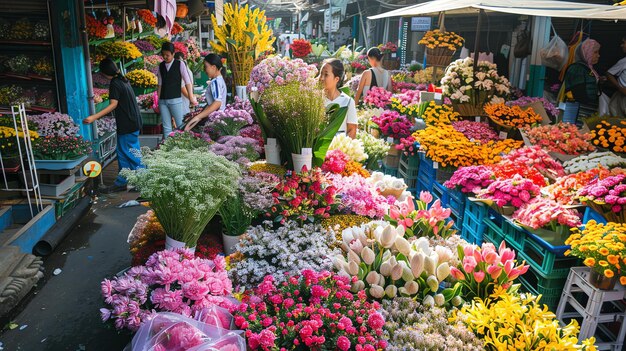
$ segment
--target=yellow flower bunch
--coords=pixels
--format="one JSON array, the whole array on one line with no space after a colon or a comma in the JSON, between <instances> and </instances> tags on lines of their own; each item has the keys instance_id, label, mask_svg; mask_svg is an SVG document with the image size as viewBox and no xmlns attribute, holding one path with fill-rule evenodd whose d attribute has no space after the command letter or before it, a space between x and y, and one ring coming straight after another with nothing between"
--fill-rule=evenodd
<instances>
[{"instance_id":1,"label":"yellow flower bunch","mask_svg":"<svg viewBox=\"0 0 626 351\"><path fill-rule=\"evenodd\" d=\"M132 43L124 41L116 41L112 42L107 42L100 44L97 48L97 52L106 56L116 59L120 59L133 60L142 56L142 55L138 48Z\"/></svg>"},{"instance_id":2,"label":"yellow flower bunch","mask_svg":"<svg viewBox=\"0 0 626 351\"><path fill-rule=\"evenodd\" d=\"M412 117L419 118L420 116L419 111L420 109L419 104L415 104L403 105L401 101L395 97L391 97L391 109L396 111L399 113L408 117Z\"/></svg>"},{"instance_id":3,"label":"yellow flower bunch","mask_svg":"<svg viewBox=\"0 0 626 351\"><path fill-rule=\"evenodd\" d=\"M16 134L16 133L15 129L11 127L1 126L0 127L0 139L13 138L15 138ZM32 141L39 137L38 133L35 131L29 130L28 133ZM20 139L24 137L24 133L21 128L18 128L17 135Z\"/></svg>"},{"instance_id":4,"label":"yellow flower bunch","mask_svg":"<svg viewBox=\"0 0 626 351\"><path fill-rule=\"evenodd\" d=\"M248 171L252 173L259 173L261 172L273 174L280 178L284 177L286 173L286 169L282 166L278 165L270 164L265 161L257 161L248 165Z\"/></svg>"},{"instance_id":5,"label":"yellow flower bunch","mask_svg":"<svg viewBox=\"0 0 626 351\"><path fill-rule=\"evenodd\" d=\"M144 69L139 69L128 72L126 76L132 86L140 88L152 88L157 86L158 82L156 75L149 71Z\"/></svg>"},{"instance_id":6,"label":"yellow flower bunch","mask_svg":"<svg viewBox=\"0 0 626 351\"><path fill-rule=\"evenodd\" d=\"M349 228L362 225L371 221L372 220L364 216L349 214L345 215L333 215L328 218L322 220L321 224L323 228L327 228L334 231L338 242L342 242L342 234L343 230Z\"/></svg>"},{"instance_id":7,"label":"yellow flower bunch","mask_svg":"<svg viewBox=\"0 0 626 351\"><path fill-rule=\"evenodd\" d=\"M9 158L18 155L18 141L16 138L16 130L12 127L0 126L0 151L2 154L3 158ZM24 133L20 128L17 133L17 137L19 138L19 142L23 147ZM34 140L40 137L36 131L29 131L28 135L30 136L31 141L36 141Z\"/></svg>"},{"instance_id":8,"label":"yellow flower bunch","mask_svg":"<svg viewBox=\"0 0 626 351\"><path fill-rule=\"evenodd\" d=\"M428 125L451 124L452 122L460 120L460 115L454 111L452 107L448 105L439 105L432 101L431 101L422 116L422 118L425 122Z\"/></svg>"},{"instance_id":9,"label":"yellow flower bunch","mask_svg":"<svg viewBox=\"0 0 626 351\"><path fill-rule=\"evenodd\" d=\"M585 339L580 346L577 336L579 331L578 321L572 319L570 323L564 327L560 327L559 322L554 314L548 310L547 306L539 303L540 297L524 294L520 295L507 293L500 291L485 300L475 299L471 305L466 305L459 311L452 312L451 321L461 321L480 338L484 340L485 350L491 351L512 350L542 351L557 350L572 350L595 351L595 338Z\"/></svg>"},{"instance_id":10,"label":"yellow flower bunch","mask_svg":"<svg viewBox=\"0 0 626 351\"><path fill-rule=\"evenodd\" d=\"M432 83L433 81L433 67L431 66L422 70L416 71L414 74L413 79L416 84L425 84ZM443 70L439 70L434 79L435 82L438 82L443 76L444 72Z\"/></svg>"},{"instance_id":11,"label":"yellow flower bunch","mask_svg":"<svg viewBox=\"0 0 626 351\"><path fill-rule=\"evenodd\" d=\"M572 233L564 244L571 246L571 250L566 251L566 255L570 255L578 257L584 260L583 263L597 272L603 274L608 278L612 278L616 275L620 275L620 284L626 285L626 270L622 269L622 265L626 266L626 224L610 222L606 224L597 223L594 219L587 223L582 231L578 228L573 228Z\"/></svg>"},{"instance_id":12,"label":"yellow flower bunch","mask_svg":"<svg viewBox=\"0 0 626 351\"><path fill-rule=\"evenodd\" d=\"M272 36L272 32L267 25L265 13L258 8L251 10L248 5L241 6L228 3L224 5L224 25L218 25L216 17L212 14L211 19L215 33L215 39L210 42L213 51L220 54L227 54L229 50L229 45L235 52L254 52L254 57L250 57L253 61L257 59L261 53L271 50L275 37Z\"/></svg>"},{"instance_id":13,"label":"yellow flower bunch","mask_svg":"<svg viewBox=\"0 0 626 351\"><path fill-rule=\"evenodd\" d=\"M463 46L464 38L457 34L453 32L445 32L438 29L426 32L426 33L419 43L425 45L427 49L444 48L453 51Z\"/></svg>"}]
</instances>

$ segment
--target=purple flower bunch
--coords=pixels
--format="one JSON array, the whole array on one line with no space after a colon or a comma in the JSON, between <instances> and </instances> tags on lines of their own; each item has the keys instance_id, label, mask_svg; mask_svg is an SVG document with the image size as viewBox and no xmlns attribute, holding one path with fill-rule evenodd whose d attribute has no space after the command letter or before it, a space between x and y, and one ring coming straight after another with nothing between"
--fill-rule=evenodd
<instances>
[{"instance_id":1,"label":"purple flower bunch","mask_svg":"<svg viewBox=\"0 0 626 351\"><path fill-rule=\"evenodd\" d=\"M209 150L218 155L224 156L227 159L238 163L244 165L259 159L262 149L259 145L257 140L250 138L239 136L228 135L219 138L216 143L212 144L209 149Z\"/></svg>"},{"instance_id":2,"label":"purple flower bunch","mask_svg":"<svg viewBox=\"0 0 626 351\"><path fill-rule=\"evenodd\" d=\"M361 75L354 75L347 83L347 84L352 92L353 92L355 95L358 90L361 78Z\"/></svg>"},{"instance_id":3,"label":"purple flower bunch","mask_svg":"<svg viewBox=\"0 0 626 351\"><path fill-rule=\"evenodd\" d=\"M486 188L496 180L495 174L490 166L481 165L477 166L462 167L455 171L452 177L443 184L449 189L460 188L460 191L464 193L469 193L478 194L481 190Z\"/></svg>"},{"instance_id":4,"label":"purple flower bunch","mask_svg":"<svg viewBox=\"0 0 626 351\"><path fill-rule=\"evenodd\" d=\"M604 179L597 178L592 181L579 190L578 195L582 201L593 201L600 204L607 204L611 206L611 210L616 213L619 213L626 210L626 174L616 174L603 178Z\"/></svg>"},{"instance_id":5,"label":"purple flower bunch","mask_svg":"<svg viewBox=\"0 0 626 351\"><path fill-rule=\"evenodd\" d=\"M227 105L226 110L232 109L233 110L243 110L247 112L252 116L254 116L254 111L249 100L244 100L240 98L237 96L235 96L233 104Z\"/></svg>"},{"instance_id":6,"label":"purple flower bunch","mask_svg":"<svg viewBox=\"0 0 626 351\"><path fill-rule=\"evenodd\" d=\"M453 128L459 132L463 134L470 140L479 141L482 143L487 143L490 141L496 141L500 139L497 133L490 127L488 123L481 122L467 121L457 121L452 123Z\"/></svg>"},{"instance_id":7,"label":"purple flower bunch","mask_svg":"<svg viewBox=\"0 0 626 351\"><path fill-rule=\"evenodd\" d=\"M96 87L108 87L110 83L110 80L103 75L103 74L99 72L97 73L92 74L92 80L95 88Z\"/></svg>"},{"instance_id":8,"label":"purple flower bunch","mask_svg":"<svg viewBox=\"0 0 626 351\"><path fill-rule=\"evenodd\" d=\"M559 113L559 109L553 104L545 98L541 97L533 97L523 96L516 100L507 102L507 105L511 106L518 105L523 106L528 105L537 101L541 101L546 112L554 118L558 117Z\"/></svg>"},{"instance_id":9,"label":"purple flower bunch","mask_svg":"<svg viewBox=\"0 0 626 351\"><path fill-rule=\"evenodd\" d=\"M78 135L79 131L79 127L78 126L69 115L56 112L52 113L46 113L38 115L27 116L29 122L34 122L38 127L37 133L41 136L63 136L72 137Z\"/></svg>"},{"instance_id":10,"label":"purple flower bunch","mask_svg":"<svg viewBox=\"0 0 626 351\"><path fill-rule=\"evenodd\" d=\"M326 177L338 191L337 194L340 201L339 210L346 213L364 216L374 219L382 219L388 212L391 206L395 201L395 197L391 196L387 197L380 195L375 187L371 184L361 175L355 174L345 177L339 174L330 174Z\"/></svg>"},{"instance_id":11,"label":"purple flower bunch","mask_svg":"<svg viewBox=\"0 0 626 351\"><path fill-rule=\"evenodd\" d=\"M258 214L267 212L274 204L273 189L280 183L280 179L276 175L264 172L256 172L251 174L243 176L240 180L240 190L245 204L254 212Z\"/></svg>"},{"instance_id":12,"label":"purple flower bunch","mask_svg":"<svg viewBox=\"0 0 626 351\"><path fill-rule=\"evenodd\" d=\"M275 56L264 59L251 70L251 76L247 88L249 92L257 92L260 94L273 83L283 85L288 82L295 81L305 84L316 84L315 77L319 71L313 66L308 64L300 59L291 59Z\"/></svg>"},{"instance_id":13,"label":"purple flower bunch","mask_svg":"<svg viewBox=\"0 0 626 351\"><path fill-rule=\"evenodd\" d=\"M150 52L154 52L156 49L153 44L148 41L142 40L136 40L134 43L137 48L138 48L140 52L145 53Z\"/></svg>"},{"instance_id":14,"label":"purple flower bunch","mask_svg":"<svg viewBox=\"0 0 626 351\"><path fill-rule=\"evenodd\" d=\"M540 187L532 182L531 180L523 178L521 175L517 174L512 178L502 179L498 179L491 183L488 187L477 194L479 198L493 201L497 206L502 207L507 205L511 205L518 208L531 200L531 199L540 195Z\"/></svg>"},{"instance_id":15,"label":"purple flower bunch","mask_svg":"<svg viewBox=\"0 0 626 351\"><path fill-rule=\"evenodd\" d=\"M144 323L152 319L160 311L178 313L188 317L194 313L213 306L232 308L234 303L229 298L232 293L232 284L225 269L226 264L223 256L218 256L213 260L195 258L193 253L186 249L177 249L176 251L164 250L151 255L144 266L135 266L123 275L110 280L106 278L101 284L101 291L107 308L100 308L102 320L112 322L117 329L128 329L135 332Z\"/></svg>"},{"instance_id":16,"label":"purple flower bunch","mask_svg":"<svg viewBox=\"0 0 626 351\"><path fill-rule=\"evenodd\" d=\"M104 117L106 118L101 118L96 121L96 125L98 130L98 137L101 137L107 134L112 132L116 132L116 123L115 118L109 117Z\"/></svg>"},{"instance_id":17,"label":"purple flower bunch","mask_svg":"<svg viewBox=\"0 0 626 351\"><path fill-rule=\"evenodd\" d=\"M208 128L218 135L212 135L214 139L218 139L214 136L230 136L237 135L240 130L244 127L252 124L253 120L250 114L246 110L232 109L227 109L223 111L219 110L212 113L207 117L207 121L205 125L205 129Z\"/></svg>"}]
</instances>

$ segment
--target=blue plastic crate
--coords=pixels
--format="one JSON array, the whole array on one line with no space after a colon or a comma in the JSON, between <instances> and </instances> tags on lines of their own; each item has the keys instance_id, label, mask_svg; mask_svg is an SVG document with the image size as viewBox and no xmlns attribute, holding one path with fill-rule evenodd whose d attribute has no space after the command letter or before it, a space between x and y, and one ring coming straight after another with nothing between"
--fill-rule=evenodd
<instances>
[{"instance_id":1,"label":"blue plastic crate","mask_svg":"<svg viewBox=\"0 0 626 351\"><path fill-rule=\"evenodd\" d=\"M489 242L493 244L497 247L504 241L504 233L501 227L488 218L485 218L484 222L486 226L484 231L483 236L485 242Z\"/></svg>"},{"instance_id":2,"label":"blue plastic crate","mask_svg":"<svg viewBox=\"0 0 626 351\"><path fill-rule=\"evenodd\" d=\"M413 176L409 174L407 174L401 169L403 168L399 168L397 173L397 177L403 179L408 188L417 188L417 180L418 182L417 176Z\"/></svg>"},{"instance_id":3,"label":"blue plastic crate","mask_svg":"<svg viewBox=\"0 0 626 351\"><path fill-rule=\"evenodd\" d=\"M419 195L419 191L425 191L432 192L433 190L433 185L434 183L431 178L419 176L417 180L418 197Z\"/></svg>"},{"instance_id":4,"label":"blue plastic crate","mask_svg":"<svg viewBox=\"0 0 626 351\"><path fill-rule=\"evenodd\" d=\"M434 169L434 165L433 161L427 158L424 153L419 153L420 160L419 165L419 172L429 176L433 179L435 179L436 175L436 169Z\"/></svg>"},{"instance_id":5,"label":"blue plastic crate","mask_svg":"<svg viewBox=\"0 0 626 351\"><path fill-rule=\"evenodd\" d=\"M482 236L485 230L485 224L484 220L487 216L487 206L481 203L474 202L467 200L465 208L463 214L463 218L461 232L461 237L470 237L472 233L479 237L482 242Z\"/></svg>"},{"instance_id":6,"label":"blue plastic crate","mask_svg":"<svg viewBox=\"0 0 626 351\"><path fill-rule=\"evenodd\" d=\"M463 214L452 210L451 213L450 219L454 221L454 225L453 227L459 231L461 230L463 221Z\"/></svg>"},{"instance_id":7,"label":"blue plastic crate","mask_svg":"<svg viewBox=\"0 0 626 351\"><path fill-rule=\"evenodd\" d=\"M601 214L589 207L586 207L584 214L582 223L585 224L591 220L595 220L598 223L605 224L608 222L607 221Z\"/></svg>"},{"instance_id":8,"label":"blue plastic crate","mask_svg":"<svg viewBox=\"0 0 626 351\"><path fill-rule=\"evenodd\" d=\"M465 226L465 216L463 219L463 227L461 231L461 238L462 238L471 244L482 245L483 241L484 241L483 237L483 233L482 231L480 232L474 231L468 227Z\"/></svg>"},{"instance_id":9,"label":"blue plastic crate","mask_svg":"<svg viewBox=\"0 0 626 351\"><path fill-rule=\"evenodd\" d=\"M432 189L432 191L431 192L435 200L439 199L442 203L443 202L443 198L446 190L442 185L436 182L433 182Z\"/></svg>"},{"instance_id":10,"label":"blue plastic crate","mask_svg":"<svg viewBox=\"0 0 626 351\"><path fill-rule=\"evenodd\" d=\"M383 164L381 167L381 172L387 175L391 175L392 176L397 177L398 173L398 168L393 168L387 167L383 162Z\"/></svg>"},{"instance_id":11,"label":"blue plastic crate","mask_svg":"<svg viewBox=\"0 0 626 351\"><path fill-rule=\"evenodd\" d=\"M450 208L460 214L463 214L465 203L465 196L459 191L453 190L446 187L442 186L445 190L442 202L444 206Z\"/></svg>"}]
</instances>

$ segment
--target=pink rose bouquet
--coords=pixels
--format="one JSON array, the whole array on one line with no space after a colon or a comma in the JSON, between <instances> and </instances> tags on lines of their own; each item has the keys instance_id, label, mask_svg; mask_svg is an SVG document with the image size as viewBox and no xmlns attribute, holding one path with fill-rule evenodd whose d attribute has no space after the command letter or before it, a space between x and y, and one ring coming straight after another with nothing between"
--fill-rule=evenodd
<instances>
[{"instance_id":1,"label":"pink rose bouquet","mask_svg":"<svg viewBox=\"0 0 626 351\"><path fill-rule=\"evenodd\" d=\"M589 142L593 137L589 134L582 134L574 124L566 123L560 123L556 125L539 126L534 128L527 128L525 131L529 139L532 144L541 146L546 151L570 155L578 155L582 153L592 152L596 148Z\"/></svg>"},{"instance_id":2,"label":"pink rose bouquet","mask_svg":"<svg viewBox=\"0 0 626 351\"><path fill-rule=\"evenodd\" d=\"M565 172L563 166L552 158L550 155L539 146L536 145L531 147L526 147L512 151L507 155L503 157L502 163L523 164L534 167L542 173L552 175L553 178L564 176Z\"/></svg>"},{"instance_id":3,"label":"pink rose bouquet","mask_svg":"<svg viewBox=\"0 0 626 351\"><path fill-rule=\"evenodd\" d=\"M380 108L384 108L390 104L391 96L392 98L392 93L383 88L379 87L372 87L365 96L363 100L364 103L371 106Z\"/></svg>"},{"instance_id":4,"label":"pink rose bouquet","mask_svg":"<svg viewBox=\"0 0 626 351\"><path fill-rule=\"evenodd\" d=\"M498 179L490 184L486 189L484 189L477 194L478 198L493 201L497 206L501 207L509 205L519 208L524 204L528 202L533 198L540 195L540 187L532 182L532 181L517 174L511 178L503 179Z\"/></svg>"},{"instance_id":5,"label":"pink rose bouquet","mask_svg":"<svg viewBox=\"0 0 626 351\"><path fill-rule=\"evenodd\" d=\"M387 111L389 110L383 112L380 116L375 116L370 120L374 123L379 126L380 132L386 137L390 137L395 139L399 139L404 138L411 134L410 130L412 126L412 124L406 116L402 115L395 111Z\"/></svg>"},{"instance_id":6,"label":"pink rose bouquet","mask_svg":"<svg viewBox=\"0 0 626 351\"><path fill-rule=\"evenodd\" d=\"M421 103L420 102L420 91L416 90L406 90L402 92L394 95L394 97L398 99L400 103L404 106L412 105Z\"/></svg>"},{"instance_id":7,"label":"pink rose bouquet","mask_svg":"<svg viewBox=\"0 0 626 351\"><path fill-rule=\"evenodd\" d=\"M451 123L455 130L462 133L470 140L483 143L487 143L491 141L498 141L499 137L494 130L490 127L488 123L481 122L465 121L456 121Z\"/></svg>"},{"instance_id":8,"label":"pink rose bouquet","mask_svg":"<svg viewBox=\"0 0 626 351\"><path fill-rule=\"evenodd\" d=\"M395 145L396 150L401 150L404 154L405 155L410 156L414 156L418 154L419 148L419 144L415 138L411 135L409 135L409 136L405 138L401 138L399 144Z\"/></svg>"},{"instance_id":9,"label":"pink rose bouquet","mask_svg":"<svg viewBox=\"0 0 626 351\"><path fill-rule=\"evenodd\" d=\"M336 174L332 174L327 177L337 190L338 199L340 203L338 209L339 211L368 217L374 219L382 219L389 210L391 204L395 203L395 197L391 196L387 197L380 195L376 188L363 177L357 174L346 177Z\"/></svg>"},{"instance_id":10,"label":"pink rose bouquet","mask_svg":"<svg viewBox=\"0 0 626 351\"><path fill-rule=\"evenodd\" d=\"M523 205L514 213L512 218L525 226L535 229L543 228L556 230L557 225L572 227L578 227L582 224L579 215L575 210L567 209L552 199L537 197L528 202Z\"/></svg>"},{"instance_id":11,"label":"pink rose bouquet","mask_svg":"<svg viewBox=\"0 0 626 351\"><path fill-rule=\"evenodd\" d=\"M476 194L487 187L496 180L495 175L491 166L479 165L481 166L476 166L462 167L455 171L452 177L443 184L448 188L451 189L459 188L461 192L465 193Z\"/></svg>"},{"instance_id":12,"label":"pink rose bouquet","mask_svg":"<svg viewBox=\"0 0 626 351\"><path fill-rule=\"evenodd\" d=\"M407 236L430 237L437 237L448 238L456 232L452 227L455 223L450 219L451 210L442 207L440 200L436 200L431 204L433 197L429 192L421 191L419 199L415 199L411 196L407 196L404 201L395 203L389 210L389 214L385 219L395 226L403 226Z\"/></svg>"},{"instance_id":13,"label":"pink rose bouquet","mask_svg":"<svg viewBox=\"0 0 626 351\"><path fill-rule=\"evenodd\" d=\"M372 351L385 348L387 344L383 337L384 319L378 311L380 307L377 302L368 302L366 293L363 289L356 295L350 292L351 282L349 278L324 271L320 273L305 269L300 275L289 275L283 284L275 284L272 276L267 276L252 295L244 297L241 305L233 311L236 327L245 331L249 349L266 351L294 349L313 350L367 350Z\"/></svg>"},{"instance_id":14,"label":"pink rose bouquet","mask_svg":"<svg viewBox=\"0 0 626 351\"><path fill-rule=\"evenodd\" d=\"M626 174L615 174L602 179L598 178L595 179L579 190L578 195L582 202L591 201L597 204L602 205L610 206L612 212L617 213L623 213L626 209Z\"/></svg>"},{"instance_id":15,"label":"pink rose bouquet","mask_svg":"<svg viewBox=\"0 0 626 351\"><path fill-rule=\"evenodd\" d=\"M175 251L166 250L155 253L148 260L144 266L135 266L123 275L110 280L106 278L101 284L101 291L107 307L100 310L103 321L111 321L117 329L128 329L134 332L145 322L153 318L156 312L161 311L173 312L188 316L207 307L215 305L220 307L231 308L233 303L229 298L232 292L232 286L225 269L225 261L222 256L218 256L213 260L195 258L191 250L179 249Z\"/></svg>"},{"instance_id":16,"label":"pink rose bouquet","mask_svg":"<svg viewBox=\"0 0 626 351\"><path fill-rule=\"evenodd\" d=\"M514 280L527 272L530 266L522 264L518 265L515 259L515 252L505 246L504 240L496 251L494 244L488 243L483 243L482 248L475 245L469 245L464 247L458 246L458 254L462 264L458 267L451 267L450 272L463 286L463 294L468 301L472 301L475 298L485 299L492 295L498 286L508 290L512 285Z\"/></svg>"}]
</instances>

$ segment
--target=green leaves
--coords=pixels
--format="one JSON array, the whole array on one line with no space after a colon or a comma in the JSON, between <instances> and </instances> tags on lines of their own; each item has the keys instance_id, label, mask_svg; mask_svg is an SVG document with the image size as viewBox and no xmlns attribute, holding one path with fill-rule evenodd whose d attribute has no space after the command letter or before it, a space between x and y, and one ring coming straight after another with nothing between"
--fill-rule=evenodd
<instances>
[{"instance_id":1,"label":"green leaves","mask_svg":"<svg viewBox=\"0 0 626 351\"><path fill-rule=\"evenodd\" d=\"M275 138L275 132L272 124L267 117L265 113L261 104L253 99L250 100L251 105L261 129L264 139L271 138Z\"/></svg>"},{"instance_id":2,"label":"green leaves","mask_svg":"<svg viewBox=\"0 0 626 351\"><path fill-rule=\"evenodd\" d=\"M324 130L319 133L316 137L313 149L313 155L314 157L313 162L315 166L321 166L324 160L329 147L332 140L339 130L344 120L347 113L347 107L341 107L337 104L333 104L327 107L327 114L330 115L329 122Z\"/></svg>"}]
</instances>

